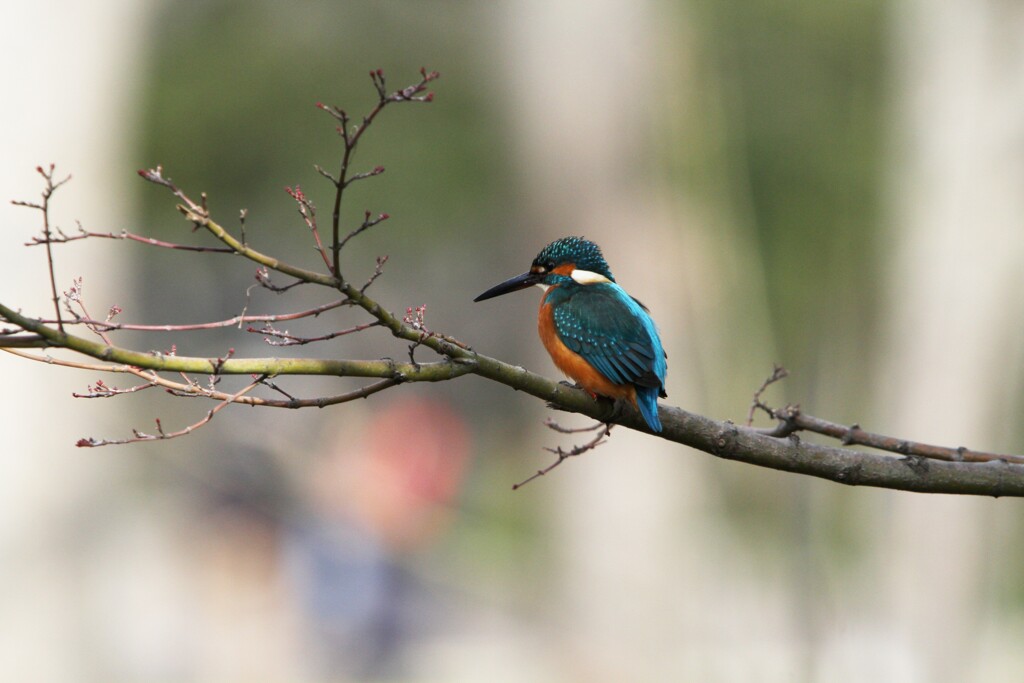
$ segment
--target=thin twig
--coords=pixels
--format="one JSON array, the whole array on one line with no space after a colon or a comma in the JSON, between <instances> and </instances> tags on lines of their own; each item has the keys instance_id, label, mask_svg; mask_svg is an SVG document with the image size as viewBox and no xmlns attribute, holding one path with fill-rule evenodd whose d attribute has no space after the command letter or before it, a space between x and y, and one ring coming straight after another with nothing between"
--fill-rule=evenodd
<instances>
[{"instance_id":1,"label":"thin twig","mask_svg":"<svg viewBox=\"0 0 1024 683\"><path fill-rule=\"evenodd\" d=\"M88 393L81 393L73 392L72 396L76 398L109 398L115 396L134 393L159 386L157 383L150 380L145 383L126 388L114 387L106 384L102 379L98 379L94 384L88 386Z\"/></svg>"},{"instance_id":2,"label":"thin twig","mask_svg":"<svg viewBox=\"0 0 1024 683\"><path fill-rule=\"evenodd\" d=\"M364 285L360 289L359 291L362 295L373 283L373 282L383 274L383 267L389 258L388 255L376 257L376 264L374 273L370 277Z\"/></svg>"},{"instance_id":3,"label":"thin twig","mask_svg":"<svg viewBox=\"0 0 1024 683\"><path fill-rule=\"evenodd\" d=\"M549 473L569 458L577 456L587 452L606 442L605 440L610 434L613 424L599 423L595 426L581 429L572 429L562 427L549 418L544 424L552 429L561 433L574 433L584 431L592 431L598 428L603 428L591 441L574 447L567 451L559 447L554 449L547 447L543 449L554 454L558 457L552 464L536 472L529 477L513 486L512 490L517 490L532 481Z\"/></svg>"},{"instance_id":4,"label":"thin twig","mask_svg":"<svg viewBox=\"0 0 1024 683\"><path fill-rule=\"evenodd\" d=\"M345 329L314 337L303 337L292 335L286 331L279 331L268 324L261 328L248 327L247 332L266 335L264 341L270 346L289 346L302 345L330 340L339 337L359 332L380 325L379 320L361 324Z\"/></svg>"},{"instance_id":5,"label":"thin twig","mask_svg":"<svg viewBox=\"0 0 1024 683\"><path fill-rule=\"evenodd\" d=\"M260 385L260 380L255 380L234 394L230 395L207 412L202 419L178 431L169 433L164 432L160 419L156 418L157 434L144 433L133 429L133 437L124 439L110 440L106 439L84 438L75 443L80 447L94 447L110 445L121 445L146 441L167 440L187 435L210 422L219 411Z\"/></svg>"},{"instance_id":6,"label":"thin twig","mask_svg":"<svg viewBox=\"0 0 1024 683\"><path fill-rule=\"evenodd\" d=\"M72 178L70 174L61 180L54 182L55 164L51 163L47 169L37 165L36 170L45 180L45 185L41 194L42 198L41 204L17 200L11 202L15 205L35 209L41 211L43 222L43 234L42 243L46 244L47 262L51 289L52 301L54 306L58 330L64 332L64 327L60 307L60 301L57 290L54 261L52 252L53 236L50 223L49 208L49 199L57 189Z\"/></svg>"},{"instance_id":7,"label":"thin twig","mask_svg":"<svg viewBox=\"0 0 1024 683\"><path fill-rule=\"evenodd\" d=\"M92 316L90 315L82 297L82 278L78 278L75 282L75 285L67 296L68 304L68 309L74 313L72 306L73 303L77 304L82 312L82 316L75 315L77 321L91 320ZM97 325L85 323L87 327L99 336L108 345L112 345L112 341L106 329L102 329ZM109 317L116 315L115 311L120 312L120 307L115 307L111 309ZM103 323L100 325L105 325L108 323Z\"/></svg>"},{"instance_id":8,"label":"thin twig","mask_svg":"<svg viewBox=\"0 0 1024 683\"><path fill-rule=\"evenodd\" d=\"M110 319L102 321L85 317L77 319L73 324L83 324L98 330L111 331L121 330L151 332L167 332L190 331L216 329L235 326L240 327L244 324L260 322L270 323L288 321L311 317L316 317L327 311L348 305L347 300L339 300L314 308L294 313L284 314L240 315L224 320L204 323L173 325L154 325L119 323L111 322ZM49 320L43 320L44 324L54 322Z\"/></svg>"},{"instance_id":9,"label":"thin twig","mask_svg":"<svg viewBox=\"0 0 1024 683\"><path fill-rule=\"evenodd\" d=\"M133 233L123 230L119 233L87 231L79 225L79 232L71 235L60 232L59 236L51 238L50 243L59 244L91 238L135 241L139 243L169 249L196 252L234 254L235 250L225 247L212 247L193 245L187 245L169 242ZM46 239L35 236L30 241L25 243L25 246L34 246L47 243Z\"/></svg>"},{"instance_id":10,"label":"thin twig","mask_svg":"<svg viewBox=\"0 0 1024 683\"><path fill-rule=\"evenodd\" d=\"M170 178L164 176L162 165L158 165L154 168L148 169L139 169L137 172L140 177L147 181L164 187L171 191L173 195L181 201L195 214L208 215L205 205L206 203L206 196L204 192L202 195L202 203L198 204L185 195L180 188L178 188Z\"/></svg>"},{"instance_id":11,"label":"thin twig","mask_svg":"<svg viewBox=\"0 0 1024 683\"><path fill-rule=\"evenodd\" d=\"M593 431L607 427L607 424L603 422L598 422L593 425L588 427L572 428L563 427L552 418L546 418L543 424L554 431L565 434L582 433Z\"/></svg>"},{"instance_id":12,"label":"thin twig","mask_svg":"<svg viewBox=\"0 0 1024 683\"><path fill-rule=\"evenodd\" d=\"M390 217L388 213L382 213L375 217L371 218L371 212L367 211L364 215L364 220L361 225L352 231L343 239L337 244L336 251L337 253L354 237L386 220Z\"/></svg>"},{"instance_id":13,"label":"thin twig","mask_svg":"<svg viewBox=\"0 0 1024 683\"><path fill-rule=\"evenodd\" d=\"M286 187L286 191L296 202L298 206L298 211L304 222L310 230L315 242L317 251L321 256L328 270L337 276L337 274L334 270L331 262L322 243L317 224L315 206L312 201L306 196L297 184L294 188Z\"/></svg>"},{"instance_id":14,"label":"thin twig","mask_svg":"<svg viewBox=\"0 0 1024 683\"><path fill-rule=\"evenodd\" d=\"M259 286L275 293L280 294L302 285L309 284L308 280L300 279L290 284L281 286L275 285L272 281L270 273L266 266L262 266L256 270L255 279Z\"/></svg>"},{"instance_id":15,"label":"thin twig","mask_svg":"<svg viewBox=\"0 0 1024 683\"><path fill-rule=\"evenodd\" d=\"M766 378L758 390L754 393L748 414L747 427L751 426L753 422L755 411L760 408L766 412L772 417L775 417L773 410L762 402L761 398L765 390L772 384L788 376L788 371L782 366L774 363L772 375Z\"/></svg>"}]
</instances>

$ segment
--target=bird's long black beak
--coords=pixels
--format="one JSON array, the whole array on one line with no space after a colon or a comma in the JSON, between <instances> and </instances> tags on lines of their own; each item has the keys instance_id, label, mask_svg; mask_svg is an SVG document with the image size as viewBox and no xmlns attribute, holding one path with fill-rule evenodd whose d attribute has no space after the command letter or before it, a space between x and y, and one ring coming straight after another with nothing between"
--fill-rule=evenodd
<instances>
[{"instance_id":1,"label":"bird's long black beak","mask_svg":"<svg viewBox=\"0 0 1024 683\"><path fill-rule=\"evenodd\" d=\"M527 288L540 282L544 274L531 272L527 272L509 279L489 289L475 298L473 302L478 302L512 292Z\"/></svg>"}]
</instances>

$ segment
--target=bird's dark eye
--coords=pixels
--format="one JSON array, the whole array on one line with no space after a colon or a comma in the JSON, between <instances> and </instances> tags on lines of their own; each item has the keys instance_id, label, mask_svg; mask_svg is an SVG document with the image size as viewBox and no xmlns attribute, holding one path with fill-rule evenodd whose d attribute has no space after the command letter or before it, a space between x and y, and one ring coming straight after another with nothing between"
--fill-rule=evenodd
<instances>
[{"instance_id":1,"label":"bird's dark eye","mask_svg":"<svg viewBox=\"0 0 1024 683\"><path fill-rule=\"evenodd\" d=\"M552 261L550 261L544 264L544 266L545 270L550 272L551 271L555 268L555 263Z\"/></svg>"}]
</instances>

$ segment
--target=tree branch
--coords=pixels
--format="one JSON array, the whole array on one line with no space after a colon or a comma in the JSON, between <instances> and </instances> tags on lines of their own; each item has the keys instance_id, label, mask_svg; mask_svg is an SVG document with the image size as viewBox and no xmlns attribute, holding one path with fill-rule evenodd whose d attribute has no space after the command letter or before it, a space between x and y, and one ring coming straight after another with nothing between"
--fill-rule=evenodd
<instances>
[{"instance_id":1,"label":"tree branch","mask_svg":"<svg viewBox=\"0 0 1024 683\"><path fill-rule=\"evenodd\" d=\"M800 431L807 431L837 439L844 445L861 445L910 457L919 457L956 462L988 462L1001 460L1024 465L1024 456L977 451L962 447L953 448L921 443L905 439L877 434L863 430L858 423L847 426L802 413L799 406L790 406L773 411L773 416L780 421L774 429L764 431L768 436L785 437Z\"/></svg>"},{"instance_id":2,"label":"tree branch","mask_svg":"<svg viewBox=\"0 0 1024 683\"><path fill-rule=\"evenodd\" d=\"M455 378L472 371L472 359L462 358L421 364L401 363L389 359L375 360L350 360L291 358L250 358L246 359L189 357L153 351L141 352L97 342L54 329L40 322L27 318L0 303L0 317L40 336L48 347L65 348L99 360L161 372L180 372L196 374L227 375L251 374L272 376L285 375L311 375L391 378L401 382L422 381L443 381ZM6 346L7 337L0 336L0 347Z\"/></svg>"},{"instance_id":3,"label":"tree branch","mask_svg":"<svg viewBox=\"0 0 1024 683\"><path fill-rule=\"evenodd\" d=\"M130 325L111 322L116 306L106 321L93 320L83 304L79 279L66 296L74 320L66 321L60 312L52 252L52 245L86 237L114 237L113 233L85 233L70 237L50 227L49 198L64 181L53 183L53 170L40 172L46 180L42 204L15 202L42 211L43 235L32 242L46 245L56 316L51 324L0 302L0 319L11 325L0 330L0 349L17 356L54 365L135 376L144 383L124 390L97 382L84 397L109 398L159 386L175 396L204 398L219 402L201 420L177 432L135 433L131 439L82 441L84 446L171 438L185 434L209 422L217 412L232 403L281 408L322 407L366 397L403 383L445 381L472 374L534 396L561 410L584 414L608 425L615 424L651 434L644 419L630 406L615 408L610 400L595 400L588 393L478 352L456 339L431 331L424 322L425 306L417 306L401 319L365 292L381 272L386 257L379 258L372 277L359 287L341 276L339 253L348 240L386 219L387 214L370 215L343 240L340 236L340 210L345 188L354 182L380 175L384 168L352 174L349 167L359 139L388 103L432 100L425 88L438 74L422 70L420 82L387 95L381 71L371 73L379 101L354 128L343 109L318 105L337 119L344 147L338 176L316 169L335 186L331 245L321 244L313 204L296 188L291 191L328 273L321 273L290 264L250 247L244 232L245 211L242 215L243 239L238 239L211 217L204 193L196 202L164 175L161 167L138 172L145 180L168 189L177 200L177 209L194 227L207 229L224 247L190 247L121 232L123 238L170 248L233 253L256 263L258 283L279 293L301 284L324 286L342 295L336 302L314 309L271 316L240 316L224 321L194 325ZM727 459L843 483L922 492L1024 497L1024 457L929 445L876 434L803 414L796 405L776 410L761 403L762 392L785 374L779 367L755 394L750 416L760 407L779 422L773 429L755 429L696 415L676 407L658 406L663 430L658 436ZM375 327L385 328L397 339L435 352L441 359L425 363L396 361L389 358L366 360L291 358L235 358L233 349L220 358L184 357L175 352L141 351L114 346L108 333L122 328L143 331L189 331L260 321L266 323L309 317L344 306L361 310L372 320L327 334L298 337L270 328L269 335L295 343L313 343ZM273 382L274 378L295 375L374 378L378 381L344 394L298 399ZM840 440L841 445L860 445L883 449L891 454L804 443L797 431L809 431ZM594 449L606 437L610 427L604 427L590 442L569 450L553 449L559 460L541 472L546 473L569 457ZM84 363L23 352L23 348L63 348L101 362ZM220 376L251 375L253 381L232 394L215 388ZM269 269L297 279L295 283L280 287L270 284ZM72 325L84 325L100 342L67 332ZM210 375L208 387L193 380L188 375ZM183 381L169 379L161 373L181 373ZM257 395L259 389L273 391L272 398Z\"/></svg>"},{"instance_id":4,"label":"tree branch","mask_svg":"<svg viewBox=\"0 0 1024 683\"><path fill-rule=\"evenodd\" d=\"M661 437L723 458L784 471L809 475L849 485L861 485L921 492L1005 496L1024 496L1024 465L998 460L983 462L948 462L915 455L899 457L805 443L795 435L776 437L761 430L713 420L678 408L659 405L659 413L663 426ZM0 304L0 316L39 334L54 346L62 346L96 358L159 371L169 370L203 374L328 375L388 378L397 382L444 381L472 373L545 400L564 410L581 413L603 422L611 422L651 434L641 416L630 408L616 412L610 402L592 399L586 392L433 337L423 342L447 350L451 360L425 364L399 363L390 360L364 361L300 359L208 359L138 353L85 340L33 322Z\"/></svg>"}]
</instances>

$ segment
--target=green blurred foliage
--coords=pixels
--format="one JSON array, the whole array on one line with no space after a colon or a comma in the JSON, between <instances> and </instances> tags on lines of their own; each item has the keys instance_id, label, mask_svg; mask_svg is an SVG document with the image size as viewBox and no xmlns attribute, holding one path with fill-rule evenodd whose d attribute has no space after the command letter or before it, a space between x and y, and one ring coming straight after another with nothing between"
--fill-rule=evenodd
<instances>
[{"instance_id":1,"label":"green blurred foliage","mask_svg":"<svg viewBox=\"0 0 1024 683\"><path fill-rule=\"evenodd\" d=\"M887 109L885 3L876 0L856 3L818 3L806 1L779 3L722 2L700 3L702 18L708 23L705 47L717 64L727 113L729 145L735 167L734 199L750 208L750 227L764 265L768 300L781 364L801 369L787 383L804 386L797 392L805 396L814 388L816 363L856 362L856 358L841 358L854 350L861 360L871 357L877 324L879 244ZM863 396L862 370L842 377L845 395L834 407Z\"/></svg>"},{"instance_id":2,"label":"green blurred foliage","mask_svg":"<svg viewBox=\"0 0 1024 683\"><path fill-rule=\"evenodd\" d=\"M804 0L781 3L698 0L668 9L691 44L675 54L685 91L671 112L679 119L668 122L677 144L659 151L673 187L685 188L693 202L725 224L744 245L724 244L741 254L752 245L757 267L721 255L722 263L741 270L745 281L732 291L729 348L729 392L713 397L713 408L740 419L741 407L757 387L743 358L764 356L764 345L771 344L771 359L790 369L791 375L766 395L772 405L798 400L809 412L855 423L869 411L869 380L878 352L881 253L885 150L890 102L887 89L887 5L879 0L856 3L817 3ZM805 522L815 482L747 468L714 468L724 512L753 548L770 539L763 549L766 557L774 556L783 538L796 548L812 546L841 564L854 559L869 541L860 531L859 502L835 488L814 497L814 510L829 523ZM770 331L751 327L761 321L766 304Z\"/></svg>"}]
</instances>

